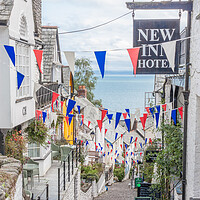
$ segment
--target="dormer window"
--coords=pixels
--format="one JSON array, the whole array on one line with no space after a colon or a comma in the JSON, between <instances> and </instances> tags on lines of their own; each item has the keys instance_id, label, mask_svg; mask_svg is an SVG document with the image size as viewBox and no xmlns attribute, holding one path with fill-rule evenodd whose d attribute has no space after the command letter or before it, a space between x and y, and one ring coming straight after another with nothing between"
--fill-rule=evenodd
<instances>
[{"instance_id":1,"label":"dormer window","mask_svg":"<svg viewBox=\"0 0 200 200\"><path fill-rule=\"evenodd\" d=\"M19 27L20 37L23 39L27 39L27 22L25 16L22 16L20 22L20 29Z\"/></svg>"}]
</instances>

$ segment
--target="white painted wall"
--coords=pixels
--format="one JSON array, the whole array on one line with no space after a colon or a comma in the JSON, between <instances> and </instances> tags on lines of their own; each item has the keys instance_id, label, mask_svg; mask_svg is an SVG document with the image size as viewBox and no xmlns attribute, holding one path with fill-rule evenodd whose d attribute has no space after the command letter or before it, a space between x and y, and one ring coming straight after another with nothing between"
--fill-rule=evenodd
<instances>
[{"instance_id":1,"label":"white painted wall","mask_svg":"<svg viewBox=\"0 0 200 200\"><path fill-rule=\"evenodd\" d=\"M35 114L35 104L34 99L24 101L19 103L15 103L16 99L16 88L17 84L16 77L16 70L3 47L2 45L0 48L1 74L0 72L0 86L1 84L0 95L1 101L0 108L1 112L0 113L0 128L6 128L10 129L33 118ZM14 38L20 40L19 26L21 17L23 15L26 17L28 29L28 35L27 39L29 44L31 44L31 60L30 58L31 64L31 79L36 78L35 75L37 72L35 57L33 51L34 43L35 45L34 38L34 25L32 7L32 1L16 0L14 2L13 9L11 13L10 20L10 24L8 28L0 27L0 40L1 44L5 44L10 45L15 47L15 40L8 38ZM23 115L22 112L23 107L26 107L27 113L26 115ZM32 96L33 87L33 83L31 80L31 91L30 96Z\"/></svg>"}]
</instances>

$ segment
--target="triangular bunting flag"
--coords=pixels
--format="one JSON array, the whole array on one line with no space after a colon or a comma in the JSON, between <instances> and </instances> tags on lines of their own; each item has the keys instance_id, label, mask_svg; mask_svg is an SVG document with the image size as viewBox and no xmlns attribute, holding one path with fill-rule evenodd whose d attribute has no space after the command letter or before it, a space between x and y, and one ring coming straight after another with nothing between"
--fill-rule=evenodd
<instances>
[{"instance_id":1,"label":"triangular bunting flag","mask_svg":"<svg viewBox=\"0 0 200 200\"><path fill-rule=\"evenodd\" d=\"M153 107L151 108L149 108L149 109L151 113L153 118L154 118L154 112L155 108Z\"/></svg>"},{"instance_id":2,"label":"triangular bunting flag","mask_svg":"<svg viewBox=\"0 0 200 200\"><path fill-rule=\"evenodd\" d=\"M43 122L44 124L47 116L47 113L46 112L42 112L43 120Z\"/></svg>"},{"instance_id":3,"label":"triangular bunting flag","mask_svg":"<svg viewBox=\"0 0 200 200\"><path fill-rule=\"evenodd\" d=\"M130 118L130 109L125 109L125 110L127 113Z\"/></svg>"},{"instance_id":4,"label":"triangular bunting flag","mask_svg":"<svg viewBox=\"0 0 200 200\"><path fill-rule=\"evenodd\" d=\"M41 87L41 85L35 82L34 83L33 97L34 99L38 104L36 93Z\"/></svg>"},{"instance_id":5,"label":"triangular bunting flag","mask_svg":"<svg viewBox=\"0 0 200 200\"><path fill-rule=\"evenodd\" d=\"M78 112L80 115L80 107L81 106L77 105Z\"/></svg>"},{"instance_id":6,"label":"triangular bunting flag","mask_svg":"<svg viewBox=\"0 0 200 200\"><path fill-rule=\"evenodd\" d=\"M39 118L42 113L42 111L38 110L36 110L36 119L39 120Z\"/></svg>"},{"instance_id":7,"label":"triangular bunting flag","mask_svg":"<svg viewBox=\"0 0 200 200\"><path fill-rule=\"evenodd\" d=\"M145 140L145 146L147 143L147 137Z\"/></svg>"},{"instance_id":8,"label":"triangular bunting flag","mask_svg":"<svg viewBox=\"0 0 200 200\"><path fill-rule=\"evenodd\" d=\"M103 121L106 115L107 111L108 110L102 110L101 113L102 111L102 116L101 120Z\"/></svg>"},{"instance_id":9,"label":"triangular bunting flag","mask_svg":"<svg viewBox=\"0 0 200 200\"><path fill-rule=\"evenodd\" d=\"M123 138L123 134L121 134L121 140Z\"/></svg>"},{"instance_id":10,"label":"triangular bunting flag","mask_svg":"<svg viewBox=\"0 0 200 200\"><path fill-rule=\"evenodd\" d=\"M140 48L133 48L131 49L127 49L128 52L133 66L134 73L136 76L137 65L138 57Z\"/></svg>"},{"instance_id":11,"label":"triangular bunting flag","mask_svg":"<svg viewBox=\"0 0 200 200\"><path fill-rule=\"evenodd\" d=\"M94 52L96 57L99 68L102 76L102 78L104 78L105 64L106 51L96 51Z\"/></svg>"},{"instance_id":12,"label":"triangular bunting flag","mask_svg":"<svg viewBox=\"0 0 200 200\"><path fill-rule=\"evenodd\" d=\"M115 141L117 139L118 135L118 133L116 133L115 136Z\"/></svg>"},{"instance_id":13,"label":"triangular bunting flag","mask_svg":"<svg viewBox=\"0 0 200 200\"><path fill-rule=\"evenodd\" d=\"M166 108L167 104L163 104L162 107L165 112L166 110Z\"/></svg>"},{"instance_id":14,"label":"triangular bunting flag","mask_svg":"<svg viewBox=\"0 0 200 200\"><path fill-rule=\"evenodd\" d=\"M171 116L173 120L175 125L176 125L176 109L174 109L173 111L172 109Z\"/></svg>"},{"instance_id":15,"label":"triangular bunting flag","mask_svg":"<svg viewBox=\"0 0 200 200\"><path fill-rule=\"evenodd\" d=\"M178 110L182 120L183 120L183 107L179 107L181 108L178 108Z\"/></svg>"},{"instance_id":16,"label":"triangular bunting flag","mask_svg":"<svg viewBox=\"0 0 200 200\"><path fill-rule=\"evenodd\" d=\"M59 96L59 94L54 92L53 91L52 98L52 111L53 109L53 104Z\"/></svg>"},{"instance_id":17,"label":"triangular bunting flag","mask_svg":"<svg viewBox=\"0 0 200 200\"><path fill-rule=\"evenodd\" d=\"M67 115L71 112L74 107L76 103L77 102L71 99L69 99L67 109Z\"/></svg>"},{"instance_id":18,"label":"triangular bunting flag","mask_svg":"<svg viewBox=\"0 0 200 200\"><path fill-rule=\"evenodd\" d=\"M84 115L81 115L82 121L83 125L84 123Z\"/></svg>"},{"instance_id":19,"label":"triangular bunting flag","mask_svg":"<svg viewBox=\"0 0 200 200\"><path fill-rule=\"evenodd\" d=\"M120 120L121 115L122 113L117 112L116 114L116 118L115 129L116 129Z\"/></svg>"},{"instance_id":20,"label":"triangular bunting flag","mask_svg":"<svg viewBox=\"0 0 200 200\"><path fill-rule=\"evenodd\" d=\"M92 121L88 121L88 128L90 126L91 122Z\"/></svg>"},{"instance_id":21,"label":"triangular bunting flag","mask_svg":"<svg viewBox=\"0 0 200 200\"><path fill-rule=\"evenodd\" d=\"M73 117L70 116L69 119L69 127L72 121Z\"/></svg>"},{"instance_id":22,"label":"triangular bunting flag","mask_svg":"<svg viewBox=\"0 0 200 200\"><path fill-rule=\"evenodd\" d=\"M143 130L145 130L145 126L144 117L140 117L140 120L142 124L143 128Z\"/></svg>"},{"instance_id":23,"label":"triangular bunting flag","mask_svg":"<svg viewBox=\"0 0 200 200\"><path fill-rule=\"evenodd\" d=\"M131 136L130 143L131 145L133 138L133 137Z\"/></svg>"},{"instance_id":24,"label":"triangular bunting flag","mask_svg":"<svg viewBox=\"0 0 200 200\"><path fill-rule=\"evenodd\" d=\"M158 128L159 118L160 113L159 115L159 113L155 113L156 123L156 128Z\"/></svg>"},{"instance_id":25,"label":"triangular bunting flag","mask_svg":"<svg viewBox=\"0 0 200 200\"><path fill-rule=\"evenodd\" d=\"M63 108L64 103L65 102L61 101L61 108Z\"/></svg>"},{"instance_id":26,"label":"triangular bunting flag","mask_svg":"<svg viewBox=\"0 0 200 200\"><path fill-rule=\"evenodd\" d=\"M105 135L107 133L108 129L105 129Z\"/></svg>"},{"instance_id":27,"label":"triangular bunting flag","mask_svg":"<svg viewBox=\"0 0 200 200\"><path fill-rule=\"evenodd\" d=\"M97 120L98 126L100 130L101 133L102 127L102 121L101 120Z\"/></svg>"},{"instance_id":28,"label":"triangular bunting flag","mask_svg":"<svg viewBox=\"0 0 200 200\"><path fill-rule=\"evenodd\" d=\"M126 127L127 125L128 132L130 132L130 119L125 119Z\"/></svg>"},{"instance_id":29,"label":"triangular bunting flag","mask_svg":"<svg viewBox=\"0 0 200 200\"><path fill-rule=\"evenodd\" d=\"M36 58L39 69L42 74L41 66L43 51L44 50L37 50L35 49L33 50Z\"/></svg>"},{"instance_id":30,"label":"triangular bunting flag","mask_svg":"<svg viewBox=\"0 0 200 200\"><path fill-rule=\"evenodd\" d=\"M12 46L4 45L4 47L13 64L15 67L15 54L14 47Z\"/></svg>"},{"instance_id":31,"label":"triangular bunting flag","mask_svg":"<svg viewBox=\"0 0 200 200\"><path fill-rule=\"evenodd\" d=\"M160 114L160 105L157 105L156 108L158 113Z\"/></svg>"},{"instance_id":32,"label":"triangular bunting flag","mask_svg":"<svg viewBox=\"0 0 200 200\"><path fill-rule=\"evenodd\" d=\"M129 113L125 112L127 113L122 113L125 120L127 118L127 114Z\"/></svg>"},{"instance_id":33,"label":"triangular bunting flag","mask_svg":"<svg viewBox=\"0 0 200 200\"><path fill-rule=\"evenodd\" d=\"M17 85L18 89L19 89L23 81L25 76L24 75L17 71Z\"/></svg>"},{"instance_id":34,"label":"triangular bunting flag","mask_svg":"<svg viewBox=\"0 0 200 200\"><path fill-rule=\"evenodd\" d=\"M113 117L113 114L107 114L108 120L109 118L109 122L110 124Z\"/></svg>"},{"instance_id":35,"label":"triangular bunting flag","mask_svg":"<svg viewBox=\"0 0 200 200\"><path fill-rule=\"evenodd\" d=\"M75 52L65 51L64 50L64 54L68 63L70 70L74 76L74 72L75 60Z\"/></svg>"},{"instance_id":36,"label":"triangular bunting flag","mask_svg":"<svg viewBox=\"0 0 200 200\"><path fill-rule=\"evenodd\" d=\"M146 110L149 115L150 115L150 111L149 108L151 107L145 107Z\"/></svg>"},{"instance_id":37,"label":"triangular bunting flag","mask_svg":"<svg viewBox=\"0 0 200 200\"><path fill-rule=\"evenodd\" d=\"M149 114L145 113L143 115L144 120L144 124L146 124L147 116Z\"/></svg>"},{"instance_id":38,"label":"triangular bunting flag","mask_svg":"<svg viewBox=\"0 0 200 200\"><path fill-rule=\"evenodd\" d=\"M65 117L67 125L69 125L69 117L67 116Z\"/></svg>"},{"instance_id":39,"label":"triangular bunting flag","mask_svg":"<svg viewBox=\"0 0 200 200\"><path fill-rule=\"evenodd\" d=\"M169 62L169 67L171 67L173 72L174 72L175 64L175 59L176 45L176 41L172 41L168 42L162 43L162 46L164 50L166 55Z\"/></svg>"}]
</instances>

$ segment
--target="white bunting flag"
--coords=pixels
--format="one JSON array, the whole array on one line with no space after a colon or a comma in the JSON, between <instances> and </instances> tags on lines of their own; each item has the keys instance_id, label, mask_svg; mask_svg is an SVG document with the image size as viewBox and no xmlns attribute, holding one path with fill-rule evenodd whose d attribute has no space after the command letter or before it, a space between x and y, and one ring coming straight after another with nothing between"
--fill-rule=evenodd
<instances>
[{"instance_id":1,"label":"white bunting flag","mask_svg":"<svg viewBox=\"0 0 200 200\"><path fill-rule=\"evenodd\" d=\"M36 103L37 102L38 104L36 93L41 87L41 85L35 82L34 83L34 88L33 93L33 97Z\"/></svg>"},{"instance_id":2,"label":"white bunting flag","mask_svg":"<svg viewBox=\"0 0 200 200\"><path fill-rule=\"evenodd\" d=\"M175 59L176 45L176 41L172 41L163 43L162 42L162 46L164 50L166 55L169 62L169 65L172 69L174 73L175 63Z\"/></svg>"},{"instance_id":3,"label":"white bunting flag","mask_svg":"<svg viewBox=\"0 0 200 200\"><path fill-rule=\"evenodd\" d=\"M69 51L65 51L64 53L67 61L69 65L71 71L74 76L74 72L75 60L75 52Z\"/></svg>"}]
</instances>

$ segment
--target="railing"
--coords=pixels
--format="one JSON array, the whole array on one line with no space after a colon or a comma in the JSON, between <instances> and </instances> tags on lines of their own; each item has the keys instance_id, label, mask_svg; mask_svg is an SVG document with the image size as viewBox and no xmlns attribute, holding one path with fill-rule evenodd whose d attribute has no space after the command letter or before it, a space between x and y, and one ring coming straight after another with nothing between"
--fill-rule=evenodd
<instances>
[{"instance_id":1,"label":"railing","mask_svg":"<svg viewBox=\"0 0 200 200\"><path fill-rule=\"evenodd\" d=\"M33 194L31 200L35 200L33 199L40 200L49 200L49 186L47 182L45 189L38 195L34 198Z\"/></svg>"},{"instance_id":2,"label":"railing","mask_svg":"<svg viewBox=\"0 0 200 200\"><path fill-rule=\"evenodd\" d=\"M61 192L65 191L66 189L66 185L68 181L68 184L71 180L71 178L74 173L74 168L76 167L77 169L78 165L78 161L80 160L80 150L78 153L78 149L76 145L76 149L71 151L66 158L65 162L64 160L60 168L58 168L58 200L62 199L61 198Z\"/></svg>"},{"instance_id":3,"label":"railing","mask_svg":"<svg viewBox=\"0 0 200 200\"><path fill-rule=\"evenodd\" d=\"M58 93L58 87L59 87L58 83L48 83L43 85L47 88L41 87L36 93L36 95L38 103L36 103L36 108L38 108L46 106L50 104L51 104L52 98L52 92L50 91L53 91L57 93Z\"/></svg>"}]
</instances>

